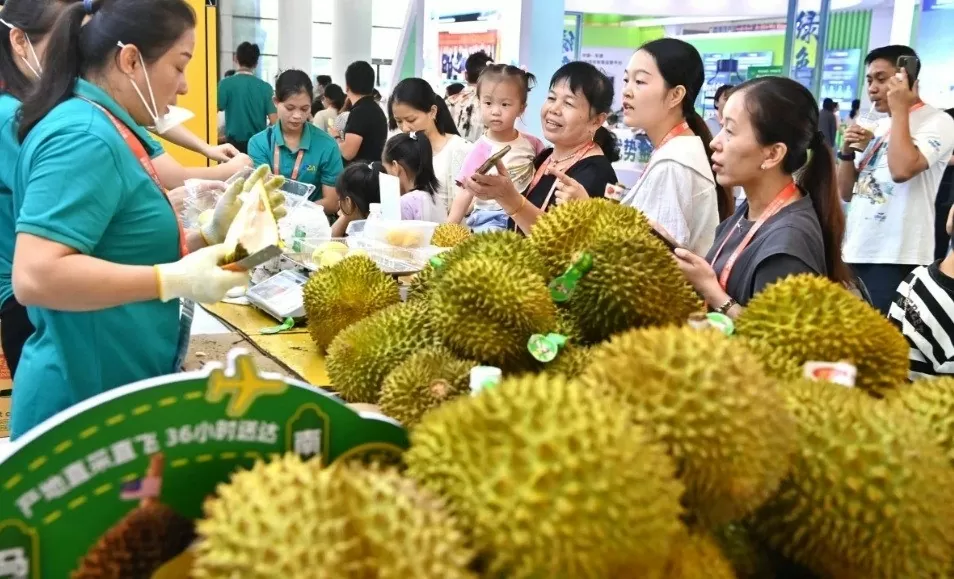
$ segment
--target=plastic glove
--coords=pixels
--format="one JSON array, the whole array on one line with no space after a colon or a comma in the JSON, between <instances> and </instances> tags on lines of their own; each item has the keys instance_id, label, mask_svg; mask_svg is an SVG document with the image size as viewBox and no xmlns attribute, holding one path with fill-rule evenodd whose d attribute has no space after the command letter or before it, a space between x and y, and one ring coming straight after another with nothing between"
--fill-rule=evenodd
<instances>
[{"instance_id":1,"label":"plastic glove","mask_svg":"<svg viewBox=\"0 0 954 579\"><path fill-rule=\"evenodd\" d=\"M242 205L241 194L252 189L248 184L265 177L256 172L247 182L243 179L239 179L232 184L219 199L215 207L212 218L208 224L200 230L202 236L208 245L220 244L224 241L230 227ZM285 181L281 179L271 179L265 185L272 211L276 219L280 219L288 213L285 207L285 194L279 189Z\"/></svg>"},{"instance_id":2,"label":"plastic glove","mask_svg":"<svg viewBox=\"0 0 954 579\"><path fill-rule=\"evenodd\" d=\"M159 290L159 298L164 302L182 298L205 304L216 303L226 296L227 292L233 288L247 285L249 281L248 272L232 272L224 270L218 265L225 257L227 250L223 245L216 245L195 251L177 262L155 266Z\"/></svg>"}]
</instances>

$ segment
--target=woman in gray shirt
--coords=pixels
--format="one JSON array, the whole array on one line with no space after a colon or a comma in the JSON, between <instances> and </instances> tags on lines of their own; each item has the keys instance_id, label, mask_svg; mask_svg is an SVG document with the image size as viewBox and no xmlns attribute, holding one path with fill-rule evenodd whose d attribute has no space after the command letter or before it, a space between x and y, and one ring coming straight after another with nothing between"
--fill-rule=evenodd
<instances>
[{"instance_id":1,"label":"woman in gray shirt","mask_svg":"<svg viewBox=\"0 0 954 579\"><path fill-rule=\"evenodd\" d=\"M705 259L684 249L676 249L677 260L688 280L703 297L710 309L736 317L751 298L767 285L794 274L810 273L828 277L836 282L851 283L851 273L840 257L845 225L834 177L834 162L831 150L819 128L817 103L809 91L793 80L779 77L767 77L747 81L733 90L725 106L723 131L713 140L713 168L717 181L724 187L744 187L746 199L735 215L720 225L713 245Z\"/></svg>"}]
</instances>

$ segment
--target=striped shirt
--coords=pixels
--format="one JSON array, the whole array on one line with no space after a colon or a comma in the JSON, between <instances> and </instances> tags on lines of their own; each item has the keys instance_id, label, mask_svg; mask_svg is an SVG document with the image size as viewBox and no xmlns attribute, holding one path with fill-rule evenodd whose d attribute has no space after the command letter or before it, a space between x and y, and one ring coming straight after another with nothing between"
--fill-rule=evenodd
<instances>
[{"instance_id":1,"label":"striped shirt","mask_svg":"<svg viewBox=\"0 0 954 579\"><path fill-rule=\"evenodd\" d=\"M939 261L929 266L918 267L899 286L888 315L889 320L902 331L910 346L910 379L915 380L943 375L954 375L954 279L940 271Z\"/></svg>"}]
</instances>

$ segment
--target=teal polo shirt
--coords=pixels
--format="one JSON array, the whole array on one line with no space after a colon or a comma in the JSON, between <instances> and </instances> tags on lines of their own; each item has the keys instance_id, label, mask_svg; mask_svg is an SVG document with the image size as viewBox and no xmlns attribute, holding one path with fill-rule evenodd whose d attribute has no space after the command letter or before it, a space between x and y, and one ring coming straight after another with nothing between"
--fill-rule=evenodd
<instances>
[{"instance_id":1,"label":"teal polo shirt","mask_svg":"<svg viewBox=\"0 0 954 579\"><path fill-rule=\"evenodd\" d=\"M18 158L20 148L16 133L16 115L21 103L17 98L3 92L0 96L0 160L0 196L0 306L13 296L12 279L12 265L15 243L12 190L15 176L16 159Z\"/></svg>"},{"instance_id":2,"label":"teal polo shirt","mask_svg":"<svg viewBox=\"0 0 954 579\"><path fill-rule=\"evenodd\" d=\"M305 123L299 148L304 152L301 166L296 180L317 187L309 200L316 201L322 198L322 185L334 187L338 177L343 169L343 162L338 145L334 138L310 123ZM270 127L254 136L249 143L248 154L256 166L263 164L272 167L274 160L274 149L276 145L279 149L279 162L281 175L291 180L299 150L292 150L285 144L280 123L276 126Z\"/></svg>"},{"instance_id":3,"label":"teal polo shirt","mask_svg":"<svg viewBox=\"0 0 954 579\"><path fill-rule=\"evenodd\" d=\"M13 199L16 232L34 235L72 248L81 253L116 264L150 266L179 260L178 230L174 212L160 188L150 178L110 120L101 111L82 98L71 98L54 108L29 134L19 153ZM154 300L87 312L63 311L28 306L28 314L37 331L26 342L16 378L12 403L12 437L16 437L55 414L104 391L141 380L172 373L177 349L180 302ZM106 92L80 79L74 94L103 106L134 132L152 156L157 153L155 142Z\"/></svg>"},{"instance_id":4,"label":"teal polo shirt","mask_svg":"<svg viewBox=\"0 0 954 579\"><path fill-rule=\"evenodd\" d=\"M240 142L247 142L255 135L266 128L268 116L277 112L273 99L274 91L271 85L253 75L239 73L222 80L218 86L217 101L219 111L226 112L226 136Z\"/></svg>"}]
</instances>

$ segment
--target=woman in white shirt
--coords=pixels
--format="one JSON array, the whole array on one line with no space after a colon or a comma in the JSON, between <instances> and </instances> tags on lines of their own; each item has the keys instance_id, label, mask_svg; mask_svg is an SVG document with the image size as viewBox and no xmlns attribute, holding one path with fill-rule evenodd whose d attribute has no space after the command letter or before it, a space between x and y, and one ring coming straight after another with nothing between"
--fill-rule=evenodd
<instances>
[{"instance_id":1,"label":"woman in white shirt","mask_svg":"<svg viewBox=\"0 0 954 579\"><path fill-rule=\"evenodd\" d=\"M324 109L315 114L312 125L329 134L334 126L335 121L344 105L347 97L341 87L335 84L329 84L325 89L324 93L321 97Z\"/></svg>"},{"instance_id":2,"label":"woman in white shirt","mask_svg":"<svg viewBox=\"0 0 954 579\"><path fill-rule=\"evenodd\" d=\"M446 216L457 193L456 179L473 144L468 142L459 136L458 130L444 100L435 93L427 81L419 78L410 78L401 81L393 90L388 102L389 129L393 131L398 130L404 133L422 131L430 143L433 154L433 169L439 183L437 198Z\"/></svg>"},{"instance_id":3,"label":"woman in white shirt","mask_svg":"<svg viewBox=\"0 0 954 579\"><path fill-rule=\"evenodd\" d=\"M626 72L623 106L624 122L628 127L644 129L654 146L654 152L637 184L623 196L622 202L641 210L670 234L678 244L693 252L706 253L713 242L717 225L733 213L734 199L716 183L712 172L710 143L712 136L705 122L693 106L704 82L703 62L697 50L686 42L670 38L664 38L644 44L632 57Z\"/></svg>"}]
</instances>

